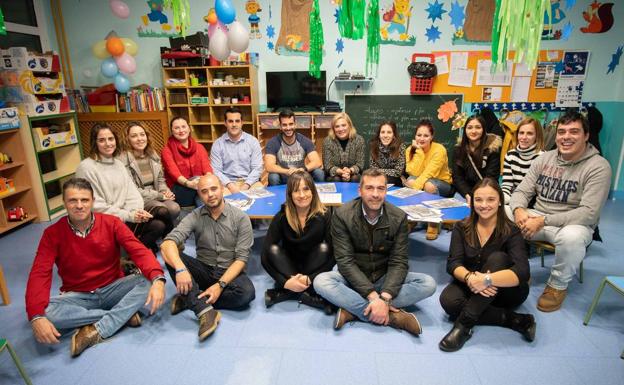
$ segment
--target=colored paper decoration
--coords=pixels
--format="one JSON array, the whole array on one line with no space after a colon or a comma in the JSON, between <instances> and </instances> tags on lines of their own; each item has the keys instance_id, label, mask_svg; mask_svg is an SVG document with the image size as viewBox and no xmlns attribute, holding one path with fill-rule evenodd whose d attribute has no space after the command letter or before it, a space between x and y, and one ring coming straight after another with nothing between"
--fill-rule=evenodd
<instances>
[{"instance_id":1,"label":"colored paper decoration","mask_svg":"<svg viewBox=\"0 0 624 385\"><path fill-rule=\"evenodd\" d=\"M562 28L561 40L566 41L569 39L571 34L573 30L573 27L571 23L569 22Z\"/></svg>"},{"instance_id":2,"label":"colored paper decoration","mask_svg":"<svg viewBox=\"0 0 624 385\"><path fill-rule=\"evenodd\" d=\"M340 10L339 25L339 30L342 37L356 40L361 39L364 35L364 24L365 0L343 0Z\"/></svg>"},{"instance_id":3,"label":"colored paper decoration","mask_svg":"<svg viewBox=\"0 0 624 385\"><path fill-rule=\"evenodd\" d=\"M409 29L412 12L412 8L409 0L393 0L389 9L384 9L381 16L384 23L380 30L381 39L380 44L391 44L405 46L414 46L416 41L415 36L409 34Z\"/></svg>"},{"instance_id":4,"label":"colored paper decoration","mask_svg":"<svg viewBox=\"0 0 624 385\"><path fill-rule=\"evenodd\" d=\"M164 0L163 5L164 9L171 9L173 14L173 23L175 27L180 33L183 37L186 36L186 32L189 27L190 29L190 9L189 0Z\"/></svg>"},{"instance_id":5,"label":"colored paper decoration","mask_svg":"<svg viewBox=\"0 0 624 385\"><path fill-rule=\"evenodd\" d=\"M273 25L268 25L266 29L267 38L272 39L275 37L275 29Z\"/></svg>"},{"instance_id":6,"label":"colored paper decoration","mask_svg":"<svg viewBox=\"0 0 624 385\"><path fill-rule=\"evenodd\" d=\"M374 71L376 74L378 66L380 51L380 31L379 8L378 0L370 0L367 11L367 44L366 67L366 74L368 75Z\"/></svg>"},{"instance_id":7,"label":"colored paper decoration","mask_svg":"<svg viewBox=\"0 0 624 385\"><path fill-rule=\"evenodd\" d=\"M456 29L462 28L464 21L465 15L464 11L464 7L456 0L451 4L451 10L448 14L451 19L451 23L454 27Z\"/></svg>"},{"instance_id":8,"label":"colored paper decoration","mask_svg":"<svg viewBox=\"0 0 624 385\"><path fill-rule=\"evenodd\" d=\"M309 71L310 75L318 79L321 75L320 69L323 59L323 50L324 40L322 24L320 18L320 9L318 0L313 0L312 9L310 16L309 31L310 37L309 62Z\"/></svg>"},{"instance_id":9,"label":"colored paper decoration","mask_svg":"<svg viewBox=\"0 0 624 385\"><path fill-rule=\"evenodd\" d=\"M432 19L432 23L436 21L436 19L438 19L442 20L442 15L447 12L447 11L443 9L443 4L439 3L438 0L434 0L436 1L432 3L428 3L428 8L426 8L426 10L428 14L428 19Z\"/></svg>"},{"instance_id":10,"label":"colored paper decoration","mask_svg":"<svg viewBox=\"0 0 624 385\"><path fill-rule=\"evenodd\" d=\"M431 25L431 27L427 28L426 31L427 40L435 43L435 41L439 39L441 34L437 26Z\"/></svg>"},{"instance_id":11,"label":"colored paper decoration","mask_svg":"<svg viewBox=\"0 0 624 385\"><path fill-rule=\"evenodd\" d=\"M342 38L338 38L336 41L335 47L335 51L338 53L342 53L344 49L344 42Z\"/></svg>"},{"instance_id":12,"label":"colored paper decoration","mask_svg":"<svg viewBox=\"0 0 624 385\"><path fill-rule=\"evenodd\" d=\"M456 102L457 98L446 102L440 105L437 111L438 115L437 114L438 119L445 123L454 117L458 110Z\"/></svg>"},{"instance_id":13,"label":"colored paper decoration","mask_svg":"<svg viewBox=\"0 0 624 385\"><path fill-rule=\"evenodd\" d=\"M612 27L614 23L614 18L612 10L614 3L602 3L594 0L583 13L583 18L588 24L587 26L580 28L581 32L586 33L603 33L609 31Z\"/></svg>"},{"instance_id":14,"label":"colored paper decoration","mask_svg":"<svg viewBox=\"0 0 624 385\"><path fill-rule=\"evenodd\" d=\"M7 33L5 25L4 18L1 7L0 9L0 35L6 35Z\"/></svg>"},{"instance_id":15,"label":"colored paper decoration","mask_svg":"<svg viewBox=\"0 0 624 385\"><path fill-rule=\"evenodd\" d=\"M615 69L619 64L624 48L624 46L619 46L614 54L612 54L612 58L611 61L608 66L607 74L612 73L613 73Z\"/></svg>"}]
</instances>

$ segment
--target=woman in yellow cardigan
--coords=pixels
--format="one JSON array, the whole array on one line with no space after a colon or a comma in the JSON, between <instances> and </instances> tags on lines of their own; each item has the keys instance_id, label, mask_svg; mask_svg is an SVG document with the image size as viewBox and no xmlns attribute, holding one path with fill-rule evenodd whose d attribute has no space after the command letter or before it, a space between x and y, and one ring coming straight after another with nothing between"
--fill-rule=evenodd
<instances>
[{"instance_id":1,"label":"woman in yellow cardigan","mask_svg":"<svg viewBox=\"0 0 624 385\"><path fill-rule=\"evenodd\" d=\"M424 119L417 124L415 137L411 145L406 151L406 171L409 177L403 184L409 187L445 197L452 197L455 191L452 185L452 178L449 169L447 152L444 146L433 141L434 133L434 128L430 120Z\"/></svg>"}]
</instances>

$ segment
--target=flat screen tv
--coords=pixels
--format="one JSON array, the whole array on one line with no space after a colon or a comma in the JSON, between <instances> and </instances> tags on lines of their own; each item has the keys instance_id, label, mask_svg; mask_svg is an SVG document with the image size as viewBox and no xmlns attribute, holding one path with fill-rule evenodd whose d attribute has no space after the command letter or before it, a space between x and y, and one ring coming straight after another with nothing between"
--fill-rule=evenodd
<instances>
[{"instance_id":1,"label":"flat screen tv","mask_svg":"<svg viewBox=\"0 0 624 385\"><path fill-rule=\"evenodd\" d=\"M313 78L307 71L284 71L282 72L266 72L267 107L274 110L286 107L297 110L305 110L307 111L320 109L326 105L326 72L322 70L320 79Z\"/></svg>"}]
</instances>

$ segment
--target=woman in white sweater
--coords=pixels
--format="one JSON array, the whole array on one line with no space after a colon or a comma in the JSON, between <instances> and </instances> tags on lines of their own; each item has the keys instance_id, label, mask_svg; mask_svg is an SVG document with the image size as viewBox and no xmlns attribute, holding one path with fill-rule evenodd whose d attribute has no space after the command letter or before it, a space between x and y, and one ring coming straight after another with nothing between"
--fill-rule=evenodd
<instances>
[{"instance_id":1,"label":"woman in white sweater","mask_svg":"<svg viewBox=\"0 0 624 385\"><path fill-rule=\"evenodd\" d=\"M163 236L166 225L160 220L156 219L148 212L143 209L144 202L142 197L123 164L115 158L119 152L117 135L106 125L96 125L91 128L90 139L90 157L83 160L76 170L76 177L86 178L92 185L94 192L94 211L100 212L116 216L127 223L139 240L155 252L157 251L156 241Z\"/></svg>"}]
</instances>

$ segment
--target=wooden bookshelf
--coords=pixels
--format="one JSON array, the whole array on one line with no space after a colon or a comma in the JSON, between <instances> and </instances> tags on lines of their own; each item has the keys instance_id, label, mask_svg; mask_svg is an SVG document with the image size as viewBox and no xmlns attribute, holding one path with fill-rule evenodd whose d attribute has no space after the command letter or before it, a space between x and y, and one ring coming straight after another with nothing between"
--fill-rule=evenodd
<instances>
[{"instance_id":1,"label":"wooden bookshelf","mask_svg":"<svg viewBox=\"0 0 624 385\"><path fill-rule=\"evenodd\" d=\"M295 112L295 118L296 132L308 137L314 143L318 153L322 155L322 144L324 139L328 134L331 127L331 122L335 114L333 113L303 113ZM260 113L256 115L258 131L257 137L263 150L269 140L280 133L279 119L278 118L279 113Z\"/></svg>"}]
</instances>

